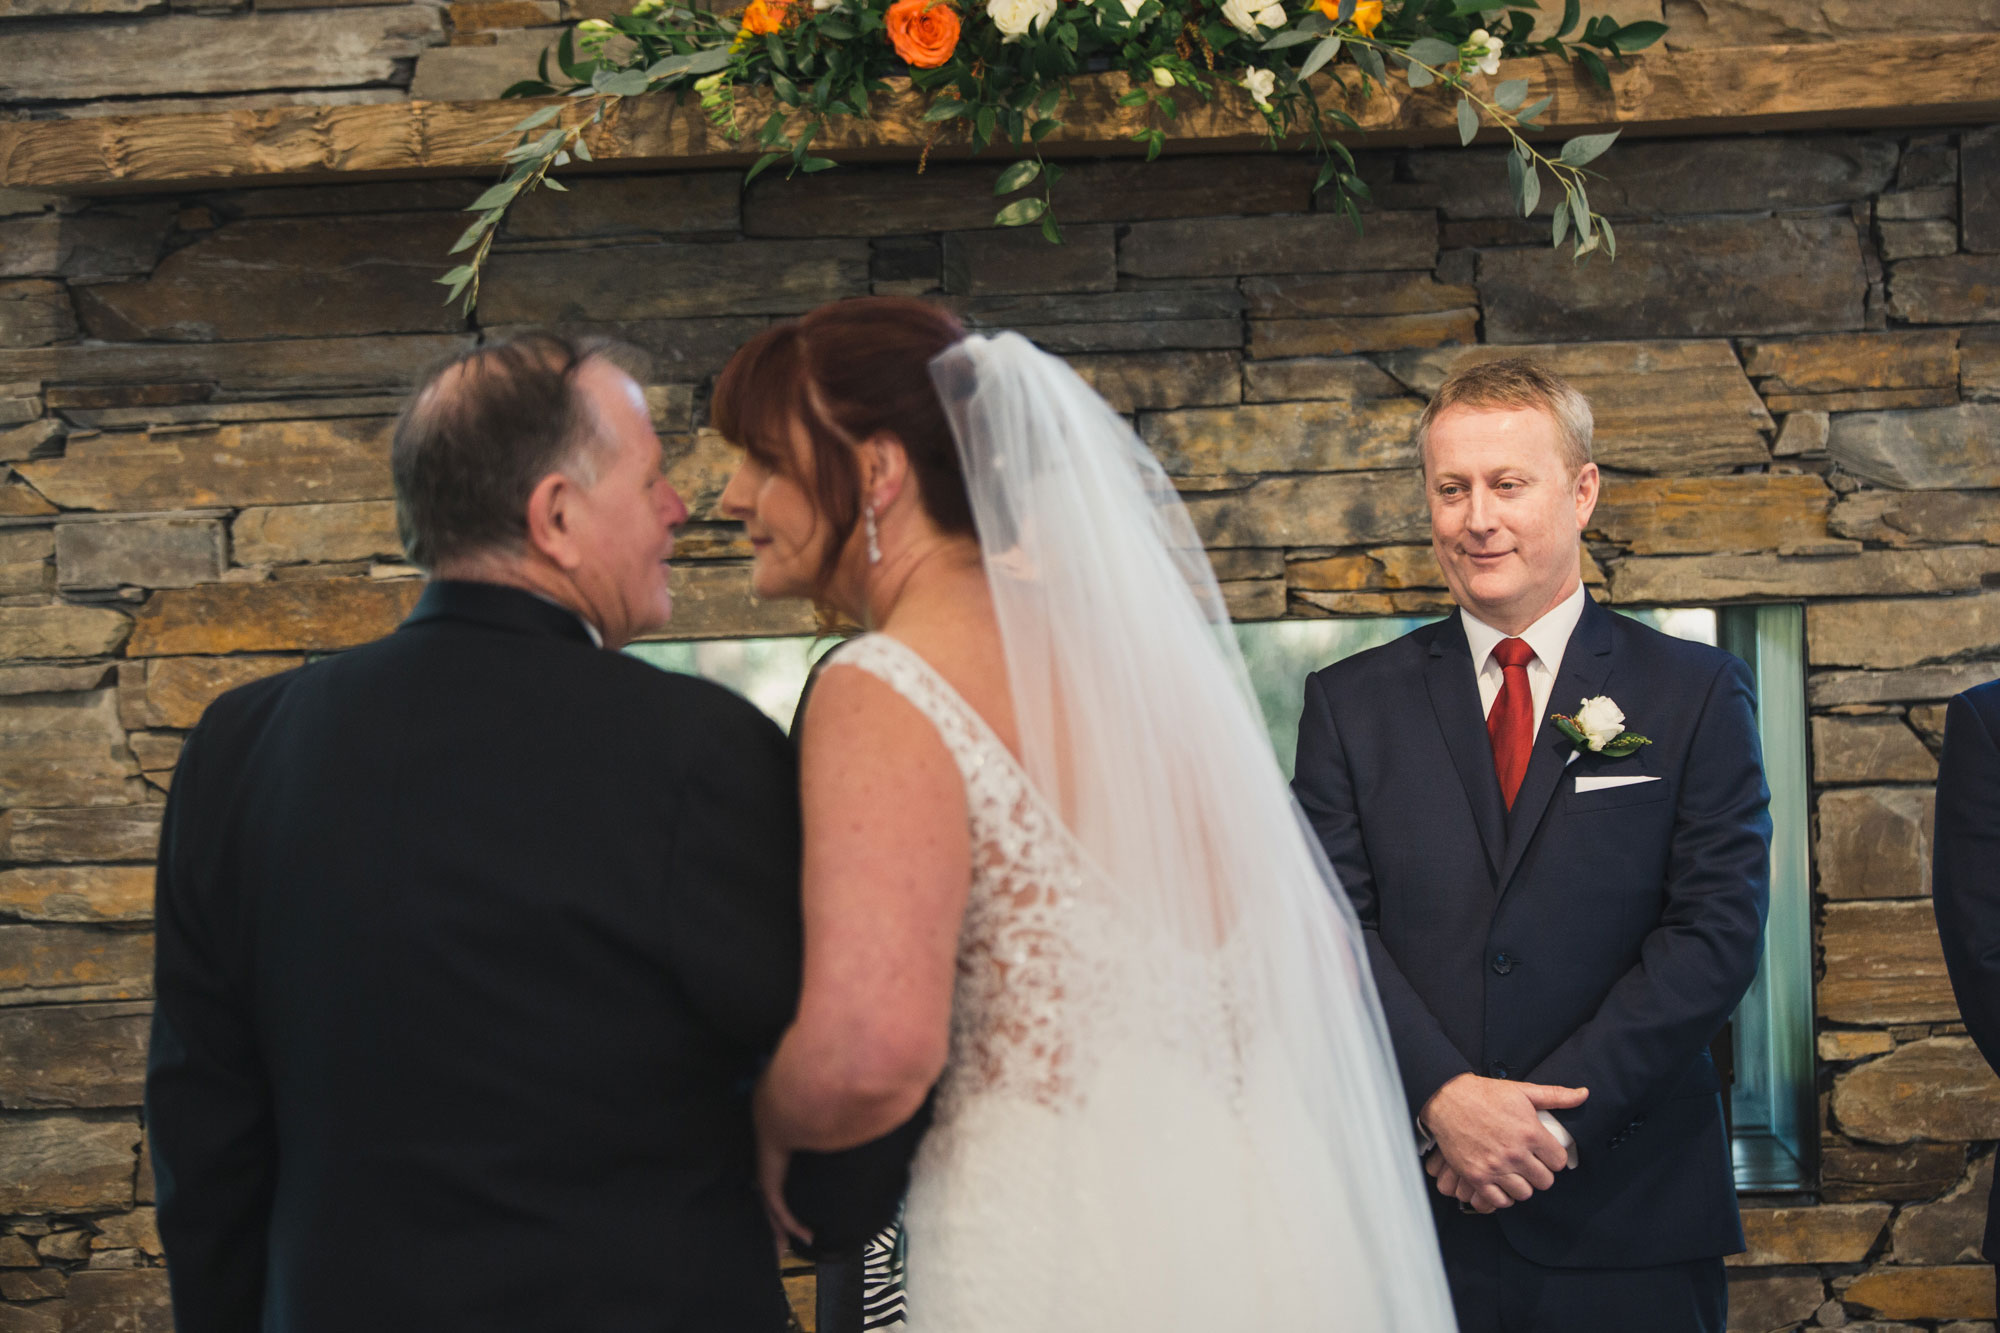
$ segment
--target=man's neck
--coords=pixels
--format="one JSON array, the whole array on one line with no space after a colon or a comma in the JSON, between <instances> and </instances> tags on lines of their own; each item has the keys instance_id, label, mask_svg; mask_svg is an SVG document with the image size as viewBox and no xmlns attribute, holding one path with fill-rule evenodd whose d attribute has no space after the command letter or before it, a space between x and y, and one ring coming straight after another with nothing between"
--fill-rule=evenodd
<instances>
[{"instance_id":1,"label":"man's neck","mask_svg":"<svg viewBox=\"0 0 2000 1333\"><path fill-rule=\"evenodd\" d=\"M497 557L466 559L437 567L432 573L434 579L495 584L521 590L568 611L581 621L599 647L605 646L601 630L580 604L580 600L573 586L555 574L524 561Z\"/></svg>"},{"instance_id":2,"label":"man's neck","mask_svg":"<svg viewBox=\"0 0 2000 1333\"><path fill-rule=\"evenodd\" d=\"M1581 585L1580 576L1572 576L1553 597L1549 598L1530 614L1511 613L1501 608L1484 608L1467 605L1462 608L1465 612L1496 631L1508 637L1518 637L1574 595Z\"/></svg>"}]
</instances>

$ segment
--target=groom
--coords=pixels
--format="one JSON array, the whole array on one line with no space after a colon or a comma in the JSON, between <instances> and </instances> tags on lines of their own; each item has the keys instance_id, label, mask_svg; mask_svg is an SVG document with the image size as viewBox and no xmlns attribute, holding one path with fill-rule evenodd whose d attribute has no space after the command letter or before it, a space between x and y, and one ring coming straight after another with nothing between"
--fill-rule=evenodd
<instances>
[{"instance_id":1,"label":"groom","mask_svg":"<svg viewBox=\"0 0 2000 1333\"><path fill-rule=\"evenodd\" d=\"M1359 914L1408 1097L1435 1184L1434 1216L1463 1333L1564 1333L1601 1328L1630 1333L1723 1333L1728 1298L1721 1257L1743 1248L1718 1076L1707 1049L1757 972L1767 898L1769 825L1748 670L1731 654L1665 636L1597 606L1580 587L1580 540L1599 494L1588 403L1573 388L1526 360L1474 365L1444 382L1418 426L1435 552L1459 613L1310 676L1300 730L1295 790ZM1578 744L1549 718L1578 715L1587 739Z\"/></svg>"},{"instance_id":2,"label":"groom","mask_svg":"<svg viewBox=\"0 0 2000 1333\"><path fill-rule=\"evenodd\" d=\"M392 452L399 521L411 557L433 575L412 616L390 637L224 695L190 735L172 785L159 861L157 987L145 1106L177 1327L192 1333L343 1333L370 1328L475 1333L779 1333L790 1323L772 1236L754 1186L749 1084L795 1011L800 971L799 836L794 755L779 729L734 694L612 651L669 619L668 557L687 510L665 478L642 392L609 349L533 335L480 349L431 376L398 422ZM848 1154L795 1161L792 1208L824 1243L852 1245L887 1222L902 1191L909 1143L891 1140Z\"/></svg>"}]
</instances>

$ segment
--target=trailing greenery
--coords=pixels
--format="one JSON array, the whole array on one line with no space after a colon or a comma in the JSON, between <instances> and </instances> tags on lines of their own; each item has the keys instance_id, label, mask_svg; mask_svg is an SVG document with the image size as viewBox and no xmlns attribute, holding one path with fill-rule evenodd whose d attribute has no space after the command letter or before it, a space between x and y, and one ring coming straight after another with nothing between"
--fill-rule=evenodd
<instances>
[{"instance_id":1,"label":"trailing greenery","mask_svg":"<svg viewBox=\"0 0 2000 1333\"><path fill-rule=\"evenodd\" d=\"M1337 134L1361 129L1342 107L1387 89L1392 80L1456 91L1460 141L1469 144L1482 126L1496 126L1511 139L1507 171L1523 217L1533 213L1547 177L1564 193L1553 218L1552 245L1616 256L1616 234L1588 203L1586 166L1610 147L1616 133L1573 137L1552 157L1528 141L1552 99L1527 100L1528 80L1490 81L1503 57L1550 55L1571 61L1608 88L1609 62L1658 42L1665 24L1581 17L1579 0L1564 0L1561 15L1544 15L1533 0L1158 0L753 0L730 16L694 10L663 0L639 0L627 15L581 23L542 57L537 78L512 85L507 97L567 95L590 112L563 118L559 105L542 107L519 123L507 175L469 207L478 215L451 252L471 255L439 280L471 310L499 222L512 202L534 188L563 189L550 171L589 157L584 131L606 119L625 98L661 93L695 98L719 133L736 142L739 95L767 88L775 105L752 139L761 152L745 182L774 167L811 174L836 165L813 146L834 118L868 117L873 100L900 77L931 99L923 119L938 134L964 134L975 153L996 147L1017 159L998 174L996 196L1042 188L997 210L996 226L1037 225L1052 243L1062 239L1051 190L1061 171L1041 158L1039 144L1058 128L1074 77L1121 71L1132 84L1119 103L1145 109L1145 123L1131 134L1156 158L1186 100L1245 95L1266 121L1271 146L1303 138L1321 162L1314 192L1330 188L1358 231L1369 189ZM1339 84L1342 97L1315 97L1312 82Z\"/></svg>"}]
</instances>

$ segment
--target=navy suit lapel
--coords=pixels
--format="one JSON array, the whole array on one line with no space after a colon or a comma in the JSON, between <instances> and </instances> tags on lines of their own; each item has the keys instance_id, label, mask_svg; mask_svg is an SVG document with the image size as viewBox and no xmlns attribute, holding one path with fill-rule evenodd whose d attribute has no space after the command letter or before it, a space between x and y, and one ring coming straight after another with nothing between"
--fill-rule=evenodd
<instances>
[{"instance_id":1,"label":"navy suit lapel","mask_svg":"<svg viewBox=\"0 0 2000 1333\"><path fill-rule=\"evenodd\" d=\"M1544 716L1540 723L1526 776L1507 819L1508 834L1498 873L1499 888L1504 892L1518 867L1559 786L1574 745ZM1560 711L1572 716L1580 701L1599 693L1612 668L1613 614L1597 606L1586 594L1584 610L1563 656L1562 668L1550 693L1547 715Z\"/></svg>"},{"instance_id":2,"label":"navy suit lapel","mask_svg":"<svg viewBox=\"0 0 2000 1333\"><path fill-rule=\"evenodd\" d=\"M1491 870L1501 864L1507 813L1500 792L1468 644L1459 615L1454 613L1433 628L1424 678L1440 730L1462 782Z\"/></svg>"}]
</instances>

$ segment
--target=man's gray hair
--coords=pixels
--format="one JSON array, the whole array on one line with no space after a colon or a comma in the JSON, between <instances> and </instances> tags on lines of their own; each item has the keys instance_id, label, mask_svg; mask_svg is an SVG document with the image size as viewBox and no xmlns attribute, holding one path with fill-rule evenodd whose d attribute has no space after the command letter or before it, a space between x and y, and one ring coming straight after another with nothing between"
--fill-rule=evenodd
<instances>
[{"instance_id":1,"label":"man's gray hair","mask_svg":"<svg viewBox=\"0 0 2000 1333\"><path fill-rule=\"evenodd\" d=\"M628 373L641 373L633 350L607 340L578 340L547 333L531 333L479 348L440 365L427 375L396 423L391 451L399 533L411 561L427 571L473 556L520 549L527 536L526 509L530 494L545 476L560 470L591 486L604 445L596 413L576 389L575 372L592 359L605 359Z\"/></svg>"},{"instance_id":2,"label":"man's gray hair","mask_svg":"<svg viewBox=\"0 0 2000 1333\"><path fill-rule=\"evenodd\" d=\"M1452 407L1495 409L1540 409L1556 422L1565 468L1573 479L1593 458L1594 417L1588 398L1567 382L1531 359L1515 357L1477 363L1457 369L1444 380L1423 413L1416 428L1416 441L1421 454L1426 448L1431 427L1438 416Z\"/></svg>"}]
</instances>

